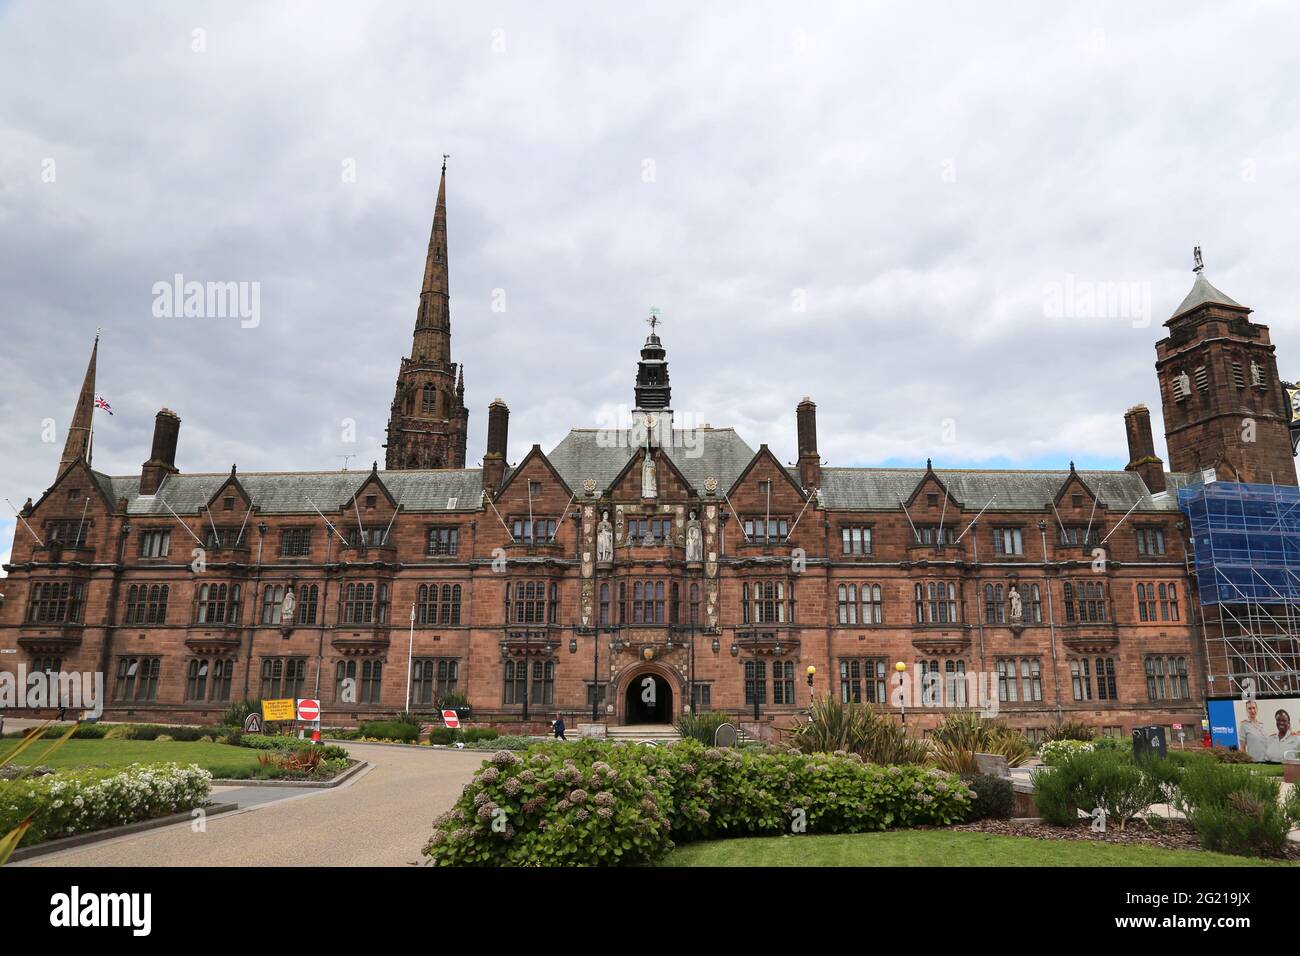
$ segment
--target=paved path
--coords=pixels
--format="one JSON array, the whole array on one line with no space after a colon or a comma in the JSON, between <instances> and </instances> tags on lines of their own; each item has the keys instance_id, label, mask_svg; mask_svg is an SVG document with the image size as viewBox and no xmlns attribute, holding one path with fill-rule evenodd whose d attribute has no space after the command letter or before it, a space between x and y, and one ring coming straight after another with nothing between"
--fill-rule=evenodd
<instances>
[{"instance_id":1,"label":"paved path","mask_svg":"<svg viewBox=\"0 0 1300 956\"><path fill-rule=\"evenodd\" d=\"M434 817L452 805L469 779L490 753L347 743L350 755L370 762L374 767L336 789L320 790L256 787L214 788L214 800L240 803L241 810L209 818L205 833L194 833L188 823L36 858L20 866L288 866L407 865L421 860L420 851L430 835Z\"/></svg>"}]
</instances>

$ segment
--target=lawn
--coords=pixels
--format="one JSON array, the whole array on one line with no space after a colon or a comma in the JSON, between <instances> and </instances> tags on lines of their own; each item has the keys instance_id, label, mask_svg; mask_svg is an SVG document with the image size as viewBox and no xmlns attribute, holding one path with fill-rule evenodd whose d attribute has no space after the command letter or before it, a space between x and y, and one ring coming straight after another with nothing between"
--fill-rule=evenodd
<instances>
[{"instance_id":1,"label":"lawn","mask_svg":"<svg viewBox=\"0 0 1300 956\"><path fill-rule=\"evenodd\" d=\"M942 866L969 867L1012 866L1185 867L1287 865L1241 857L1200 851L1170 850L1154 847L1001 836L975 832L943 830L904 830L865 834L837 835L809 835L735 839L688 844L672 852L660 866L760 867L831 866Z\"/></svg>"},{"instance_id":2,"label":"lawn","mask_svg":"<svg viewBox=\"0 0 1300 956\"><path fill-rule=\"evenodd\" d=\"M197 764L219 778L244 778L256 775L259 769L258 755L263 751L211 742L149 741L102 739L71 739L48 757L41 756L55 740L41 740L30 747L13 763L26 765L39 764L57 769L91 767L124 767L133 763L175 762L184 765ZM18 744L17 739L0 740L0 760Z\"/></svg>"}]
</instances>

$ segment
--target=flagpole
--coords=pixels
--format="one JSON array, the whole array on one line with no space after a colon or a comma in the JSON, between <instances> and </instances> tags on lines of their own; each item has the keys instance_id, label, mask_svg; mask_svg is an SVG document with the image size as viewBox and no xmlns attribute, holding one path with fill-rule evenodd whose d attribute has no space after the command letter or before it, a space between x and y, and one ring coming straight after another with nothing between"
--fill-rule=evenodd
<instances>
[{"instance_id":1,"label":"flagpole","mask_svg":"<svg viewBox=\"0 0 1300 956\"><path fill-rule=\"evenodd\" d=\"M411 681L412 673L413 641L413 631L416 612L416 604L412 603L410 614L410 621L408 645L408 664L406 684L406 702L405 713L410 714Z\"/></svg>"}]
</instances>

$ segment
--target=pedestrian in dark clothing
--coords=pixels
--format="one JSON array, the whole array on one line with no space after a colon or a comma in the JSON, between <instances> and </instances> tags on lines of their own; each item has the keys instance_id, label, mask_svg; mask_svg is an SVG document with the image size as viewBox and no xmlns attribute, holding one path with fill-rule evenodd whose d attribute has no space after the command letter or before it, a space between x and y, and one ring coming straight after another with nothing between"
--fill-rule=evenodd
<instances>
[{"instance_id":1,"label":"pedestrian in dark clothing","mask_svg":"<svg viewBox=\"0 0 1300 956\"><path fill-rule=\"evenodd\" d=\"M561 716L557 715L557 716L552 725L555 738L559 740L566 740L565 735L565 725Z\"/></svg>"}]
</instances>

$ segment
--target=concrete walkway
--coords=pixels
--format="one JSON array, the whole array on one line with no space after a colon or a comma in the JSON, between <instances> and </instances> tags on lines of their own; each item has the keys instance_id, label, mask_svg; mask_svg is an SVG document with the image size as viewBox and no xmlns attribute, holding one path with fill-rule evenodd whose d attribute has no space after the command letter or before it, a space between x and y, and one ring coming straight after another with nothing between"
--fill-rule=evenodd
<instances>
[{"instance_id":1,"label":"concrete walkway","mask_svg":"<svg viewBox=\"0 0 1300 956\"><path fill-rule=\"evenodd\" d=\"M455 802L467 782L490 753L349 743L345 745L352 756L372 763L372 768L333 790L301 790L252 786L214 788L214 801L239 803L242 809L207 820L206 832L195 833L187 823L37 858L20 865L56 867L81 866L334 866L363 865L400 866L421 861L420 851L432 831L432 820Z\"/></svg>"}]
</instances>

